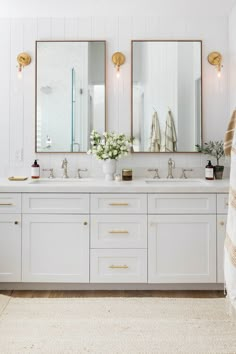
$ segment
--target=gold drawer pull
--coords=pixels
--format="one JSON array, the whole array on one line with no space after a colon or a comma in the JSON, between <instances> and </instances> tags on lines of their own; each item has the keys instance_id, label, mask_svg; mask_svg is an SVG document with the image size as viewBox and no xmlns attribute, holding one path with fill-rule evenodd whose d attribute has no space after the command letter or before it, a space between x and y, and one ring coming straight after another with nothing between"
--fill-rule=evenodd
<instances>
[{"instance_id":1,"label":"gold drawer pull","mask_svg":"<svg viewBox=\"0 0 236 354\"><path fill-rule=\"evenodd\" d=\"M11 203L0 203L0 206L13 206L15 204Z\"/></svg>"},{"instance_id":2,"label":"gold drawer pull","mask_svg":"<svg viewBox=\"0 0 236 354\"><path fill-rule=\"evenodd\" d=\"M224 221L221 221L220 224L222 226L224 226Z\"/></svg>"},{"instance_id":3,"label":"gold drawer pull","mask_svg":"<svg viewBox=\"0 0 236 354\"><path fill-rule=\"evenodd\" d=\"M130 233L126 230L112 230L108 232L111 234L126 234Z\"/></svg>"},{"instance_id":4,"label":"gold drawer pull","mask_svg":"<svg viewBox=\"0 0 236 354\"><path fill-rule=\"evenodd\" d=\"M114 269L127 269L130 268L126 265L120 265L114 266L116 265L113 265L109 266L109 268Z\"/></svg>"},{"instance_id":5,"label":"gold drawer pull","mask_svg":"<svg viewBox=\"0 0 236 354\"><path fill-rule=\"evenodd\" d=\"M111 203L108 205L113 206L127 206L130 204L126 203Z\"/></svg>"}]
</instances>

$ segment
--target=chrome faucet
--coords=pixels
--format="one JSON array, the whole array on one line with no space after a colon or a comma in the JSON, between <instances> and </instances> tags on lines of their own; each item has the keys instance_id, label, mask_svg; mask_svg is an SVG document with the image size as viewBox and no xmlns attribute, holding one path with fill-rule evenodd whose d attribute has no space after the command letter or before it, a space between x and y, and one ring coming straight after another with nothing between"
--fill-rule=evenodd
<instances>
[{"instance_id":1,"label":"chrome faucet","mask_svg":"<svg viewBox=\"0 0 236 354\"><path fill-rule=\"evenodd\" d=\"M64 169L62 178L69 178L67 170L68 162L66 158L62 161L62 166L60 167Z\"/></svg>"},{"instance_id":2,"label":"chrome faucet","mask_svg":"<svg viewBox=\"0 0 236 354\"><path fill-rule=\"evenodd\" d=\"M170 158L169 157L168 164L168 173L167 178L174 178L173 174L173 170L175 167L175 162Z\"/></svg>"}]
</instances>

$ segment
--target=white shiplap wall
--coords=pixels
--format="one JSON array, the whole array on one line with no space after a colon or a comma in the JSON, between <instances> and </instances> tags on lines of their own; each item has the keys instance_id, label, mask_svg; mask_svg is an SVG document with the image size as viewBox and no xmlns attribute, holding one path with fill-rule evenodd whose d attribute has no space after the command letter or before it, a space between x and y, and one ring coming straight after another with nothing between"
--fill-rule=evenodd
<instances>
[{"instance_id":1,"label":"white shiplap wall","mask_svg":"<svg viewBox=\"0 0 236 354\"><path fill-rule=\"evenodd\" d=\"M34 155L35 83L35 39L103 39L107 41L107 113L108 129L121 132L130 133L131 70L131 39L203 39L203 89L204 139L222 139L228 119L228 86L227 82L228 54L228 24L227 17L141 17L98 17L54 18L0 19L0 66L1 70L0 105L0 176L5 176L23 174L28 176ZM136 174L140 174L142 169L153 166L161 167L161 174L165 175L168 155L159 155L135 154L120 162L120 166L126 166L133 167ZM76 167L87 167L93 176L101 173L100 165L89 156L78 154L68 155L69 165L71 177L75 172ZM205 164L205 157L192 154L180 154L174 156L176 166L196 168ZM214 68L209 65L206 60L207 54L213 50L218 50L224 55L224 66L222 78L219 83ZM60 167L61 160L65 157L61 154L39 154L40 164L43 168L54 167L57 175L61 174ZM20 51L30 52L32 59L32 64L25 69L22 81L17 78L16 58ZM117 80L114 68L111 62L111 55L118 50L122 51L126 56L126 63L121 69L121 78Z\"/></svg>"}]
</instances>

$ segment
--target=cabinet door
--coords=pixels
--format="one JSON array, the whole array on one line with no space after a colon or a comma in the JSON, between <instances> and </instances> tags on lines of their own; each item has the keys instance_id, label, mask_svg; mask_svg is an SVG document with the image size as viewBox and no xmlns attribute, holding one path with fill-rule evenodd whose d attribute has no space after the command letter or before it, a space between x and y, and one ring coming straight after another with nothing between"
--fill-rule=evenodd
<instances>
[{"instance_id":1,"label":"cabinet door","mask_svg":"<svg viewBox=\"0 0 236 354\"><path fill-rule=\"evenodd\" d=\"M22 248L22 280L25 282L89 282L89 236L88 215L36 215L23 215Z\"/></svg>"},{"instance_id":2,"label":"cabinet door","mask_svg":"<svg viewBox=\"0 0 236 354\"><path fill-rule=\"evenodd\" d=\"M21 281L21 214L4 214L0 216L0 282L17 282Z\"/></svg>"},{"instance_id":3,"label":"cabinet door","mask_svg":"<svg viewBox=\"0 0 236 354\"><path fill-rule=\"evenodd\" d=\"M220 283L224 283L224 242L226 233L226 229L227 215L218 215L217 218L217 282Z\"/></svg>"},{"instance_id":4,"label":"cabinet door","mask_svg":"<svg viewBox=\"0 0 236 354\"><path fill-rule=\"evenodd\" d=\"M216 216L212 215L154 215L149 217L148 254L148 283L207 283L216 282Z\"/></svg>"}]
</instances>

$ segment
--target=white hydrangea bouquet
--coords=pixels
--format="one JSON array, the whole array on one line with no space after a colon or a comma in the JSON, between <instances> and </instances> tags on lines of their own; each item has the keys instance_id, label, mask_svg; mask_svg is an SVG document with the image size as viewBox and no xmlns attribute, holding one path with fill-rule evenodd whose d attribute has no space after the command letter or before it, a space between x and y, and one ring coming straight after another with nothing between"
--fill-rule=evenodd
<instances>
[{"instance_id":1,"label":"white hydrangea bouquet","mask_svg":"<svg viewBox=\"0 0 236 354\"><path fill-rule=\"evenodd\" d=\"M91 133L90 137L91 149L87 153L95 155L98 160L104 160L113 159L117 160L123 156L125 156L129 154L131 144L131 140L123 134L119 134L104 132L103 134L99 134L95 129Z\"/></svg>"},{"instance_id":2,"label":"white hydrangea bouquet","mask_svg":"<svg viewBox=\"0 0 236 354\"><path fill-rule=\"evenodd\" d=\"M99 134L95 129L91 133L90 138L91 148L87 153L93 155L99 160L103 161L103 171L105 175L105 180L110 181L114 179L114 174L116 171L116 161L122 157L127 156L130 151L131 144L131 140L123 134L118 134L106 132L102 133L104 134Z\"/></svg>"}]
</instances>

